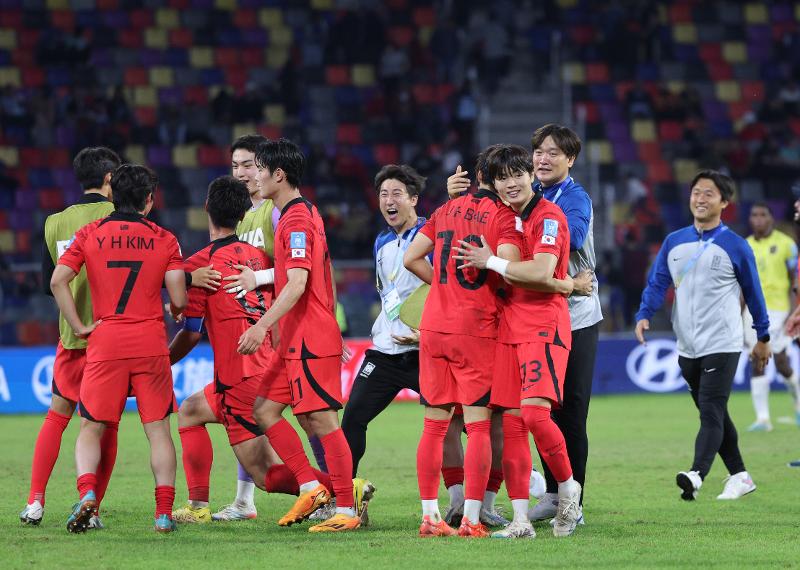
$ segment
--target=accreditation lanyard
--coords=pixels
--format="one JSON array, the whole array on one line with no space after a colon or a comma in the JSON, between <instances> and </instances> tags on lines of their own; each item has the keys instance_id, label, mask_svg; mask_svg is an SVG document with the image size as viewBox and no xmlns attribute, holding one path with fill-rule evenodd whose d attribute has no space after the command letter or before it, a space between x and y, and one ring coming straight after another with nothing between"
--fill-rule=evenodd
<instances>
[{"instance_id":1,"label":"accreditation lanyard","mask_svg":"<svg viewBox=\"0 0 800 570\"><path fill-rule=\"evenodd\" d=\"M552 200L553 203L557 203L563 192L566 187L571 186L573 182L573 178L569 175L567 178L558 184L553 187L547 188L541 187L542 191L552 192L553 188L557 186L557 190Z\"/></svg>"},{"instance_id":2,"label":"accreditation lanyard","mask_svg":"<svg viewBox=\"0 0 800 570\"><path fill-rule=\"evenodd\" d=\"M398 276L403 263L403 257L405 252L416 234L415 229L417 228L408 229L408 237L402 239L394 258L393 263L393 268L387 277L390 283L393 285Z\"/></svg>"},{"instance_id":3,"label":"accreditation lanyard","mask_svg":"<svg viewBox=\"0 0 800 570\"><path fill-rule=\"evenodd\" d=\"M699 260L703 254L714 241L718 237L728 228L724 226L715 236L704 242L702 245L679 271L676 279L675 280L675 287L678 288L685 277Z\"/></svg>"}]
</instances>

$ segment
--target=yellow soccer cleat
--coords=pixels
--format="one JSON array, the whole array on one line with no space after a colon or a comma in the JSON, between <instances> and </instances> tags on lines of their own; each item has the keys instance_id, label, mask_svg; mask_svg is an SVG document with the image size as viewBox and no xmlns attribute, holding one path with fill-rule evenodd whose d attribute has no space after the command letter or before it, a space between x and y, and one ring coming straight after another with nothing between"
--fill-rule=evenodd
<instances>
[{"instance_id":1,"label":"yellow soccer cleat","mask_svg":"<svg viewBox=\"0 0 800 570\"><path fill-rule=\"evenodd\" d=\"M179 523L210 523L212 520L211 512L209 507L193 507L189 502L186 506L175 511L173 511L172 516L173 520Z\"/></svg>"},{"instance_id":2,"label":"yellow soccer cleat","mask_svg":"<svg viewBox=\"0 0 800 570\"><path fill-rule=\"evenodd\" d=\"M330 501L330 493L324 485L320 484L312 490L300 494L292 508L278 521L278 525L283 526L290 526L295 523L299 523L307 519L310 515Z\"/></svg>"},{"instance_id":3,"label":"yellow soccer cleat","mask_svg":"<svg viewBox=\"0 0 800 570\"><path fill-rule=\"evenodd\" d=\"M355 478L353 481L354 507L356 512L356 516L360 517L361 526L369 526L368 505L377 489L369 480L361 478Z\"/></svg>"},{"instance_id":4,"label":"yellow soccer cleat","mask_svg":"<svg viewBox=\"0 0 800 570\"><path fill-rule=\"evenodd\" d=\"M361 520L359 516L349 516L345 514L336 514L328 520L309 528L309 532L339 532L358 529L361 525Z\"/></svg>"}]
</instances>

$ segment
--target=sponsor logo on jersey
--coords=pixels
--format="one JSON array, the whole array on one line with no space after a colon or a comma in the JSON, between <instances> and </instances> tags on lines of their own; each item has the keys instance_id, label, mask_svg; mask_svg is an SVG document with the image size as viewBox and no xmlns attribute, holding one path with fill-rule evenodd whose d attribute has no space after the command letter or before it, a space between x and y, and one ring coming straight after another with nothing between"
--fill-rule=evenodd
<instances>
[{"instance_id":1,"label":"sponsor logo on jersey","mask_svg":"<svg viewBox=\"0 0 800 570\"><path fill-rule=\"evenodd\" d=\"M66 240L60 240L56 242L57 257L59 258L63 255L74 240L75 236L73 235L70 239Z\"/></svg>"},{"instance_id":2,"label":"sponsor logo on jersey","mask_svg":"<svg viewBox=\"0 0 800 570\"><path fill-rule=\"evenodd\" d=\"M366 363L363 369L359 375L363 377L367 377L373 372L375 368L375 364L371 362L367 362L369 363Z\"/></svg>"},{"instance_id":3,"label":"sponsor logo on jersey","mask_svg":"<svg viewBox=\"0 0 800 570\"><path fill-rule=\"evenodd\" d=\"M558 222L555 220L546 218L544 221L543 235L541 241L541 243L548 245L555 245L558 232Z\"/></svg>"}]
</instances>

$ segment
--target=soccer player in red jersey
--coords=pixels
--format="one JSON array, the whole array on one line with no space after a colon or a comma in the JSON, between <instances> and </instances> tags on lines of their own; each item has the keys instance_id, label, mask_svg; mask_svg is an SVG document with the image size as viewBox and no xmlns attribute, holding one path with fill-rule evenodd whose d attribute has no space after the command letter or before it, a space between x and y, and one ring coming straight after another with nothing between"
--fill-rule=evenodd
<instances>
[{"instance_id":1,"label":"soccer player in red jersey","mask_svg":"<svg viewBox=\"0 0 800 570\"><path fill-rule=\"evenodd\" d=\"M72 417L77 404L86 358L86 339L77 338L62 315L59 320L60 338L53 367L52 394L50 407L36 441L32 464L31 481L27 505L20 515L20 519L24 524L39 525L44 513L46 487L59 453L63 434ZM45 293L51 295L50 282L58 258L66 249L77 231L86 224L106 216L112 211L110 179L113 171L122 163L116 153L104 146L82 149L73 160L73 170L84 191L83 197L74 205L46 219L42 272ZM102 452L98 475L97 503L101 503L116 458L117 440L117 424L107 425L101 444ZM91 315L91 300L86 276L84 271L71 284L71 290L76 301L77 311L88 319ZM98 516L91 519L89 528L103 528Z\"/></svg>"},{"instance_id":2,"label":"soccer player in red jersey","mask_svg":"<svg viewBox=\"0 0 800 570\"><path fill-rule=\"evenodd\" d=\"M173 362L180 360L201 340L203 328L207 330L214 353L214 381L184 401L179 409L179 432L183 450L182 455L189 491L189 504L173 513L173 518L179 523L210 522L212 517L208 504L210 472L213 460L213 449L205 424L220 423L225 426L230 443L239 462L264 491L297 494L297 482L280 461L253 417L253 408L264 374L284 374L283 370L275 367L273 361L277 355L267 340L251 356L237 353L238 338L265 313L273 297L273 287L263 287L236 298L221 289L214 291L191 289L187 308L184 312L184 327L170 343L170 357ZM272 264L265 251L240 240L234 230L250 206L247 184L227 175L214 180L209 187L205 206L209 219L210 244L186 260L187 271L198 266L212 265L220 270L223 276L238 274L237 267L246 266L255 271L265 270ZM314 472L319 480L330 486L330 481L324 473Z\"/></svg>"},{"instance_id":3,"label":"soccer player in red jersey","mask_svg":"<svg viewBox=\"0 0 800 570\"><path fill-rule=\"evenodd\" d=\"M573 479L563 435L550 416L551 408L562 405L563 382L571 341L570 318L565 295L572 294L574 282L567 274L569 251L569 233L563 210L532 191L533 167L530 154L522 146L504 145L492 151L487 160L489 177L499 193L517 214L523 233L522 260L514 263L492 256L490 247L482 235L479 246L462 239L455 259L466 260L462 267L476 269L490 269L501 275L513 285L502 304L491 398L492 406L505 409L503 466L507 487L514 511L514 519L509 526L492 536L503 538L534 538L535 534L528 518L528 487L531 462L528 433L532 433L538 449L559 483L559 507L555 518L554 536L570 536L580 518L580 484ZM590 275L583 281L580 286L591 288Z\"/></svg>"},{"instance_id":4,"label":"soccer player in red jersey","mask_svg":"<svg viewBox=\"0 0 800 570\"><path fill-rule=\"evenodd\" d=\"M300 486L300 495L294 506L278 523L284 527L303 520L329 501L329 492L314 474L296 432L281 414L289 404L304 430L321 438L337 503L336 514L329 519L310 528L310 532L334 532L359 528L362 514L354 508L351 452L339 424L337 409L341 409L341 371L342 339L334 314L334 298L330 259L322 220L316 208L302 197L298 189L304 168L305 157L293 142L282 139L261 144L255 153L261 197L271 199L282 212L275 236L275 265L274 272L276 299L267 312L240 337L238 350L242 354L252 354L258 350L270 329L278 323L279 339L278 349L286 373L285 377L266 377L254 414L278 455L294 474ZM370 496L374 489L371 484L364 487Z\"/></svg>"},{"instance_id":5,"label":"soccer player in red jersey","mask_svg":"<svg viewBox=\"0 0 800 570\"><path fill-rule=\"evenodd\" d=\"M116 212L81 228L71 245L59 259L51 280L51 288L63 315L79 337L88 337L87 360L80 392L81 429L76 444L77 485L80 498L66 524L69 532L83 532L96 511L97 469L100 457L100 444L107 422L119 422L129 392L136 397L139 414L151 448L151 463L156 483L155 530L169 533L176 528L171 514L175 491L176 456L169 425L169 414L176 410L161 299L162 283L167 286L173 318L181 314L187 303L185 278L179 244L172 234L145 218L153 206L153 194L159 181L151 169L138 165L124 165L116 169L110 181ZM93 301L93 324L84 324L79 317L68 285L85 264Z\"/></svg>"},{"instance_id":6,"label":"soccer player in red jersey","mask_svg":"<svg viewBox=\"0 0 800 570\"><path fill-rule=\"evenodd\" d=\"M498 195L490 190L480 190L474 194L453 199L436 210L409 247L404 258L405 267L431 285L420 324L420 380L421 398L426 406L424 427L417 453L417 471L423 515L420 536L445 536L457 533L441 519L437 499L444 441L455 405L462 404L467 435L467 443L464 461L465 483L464 514L457 534L467 537L486 537L489 533L479 519L482 501L489 477L491 459L489 394L491 387L497 324L496 295L502 280L487 270L461 269L452 258L452 248L462 241L480 243L480 235L486 235L493 247L509 258L519 259L520 234L515 227L513 212L501 203ZM425 257L432 251L434 263L432 267Z\"/></svg>"}]
</instances>

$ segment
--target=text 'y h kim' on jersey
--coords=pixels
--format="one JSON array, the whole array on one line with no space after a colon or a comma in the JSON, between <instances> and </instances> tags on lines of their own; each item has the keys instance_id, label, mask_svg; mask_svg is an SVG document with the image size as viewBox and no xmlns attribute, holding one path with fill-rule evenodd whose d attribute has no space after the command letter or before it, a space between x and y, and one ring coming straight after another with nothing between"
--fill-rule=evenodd
<instances>
[{"instance_id":1,"label":"text 'y h kim' on jersey","mask_svg":"<svg viewBox=\"0 0 800 570\"><path fill-rule=\"evenodd\" d=\"M183 271L183 261L178 243L174 235L140 215L115 212L105 218L92 222L78 231L73 242L57 262L78 272L85 263L92 296L93 319L102 321L90 335L87 348L87 362L168 355L168 350L161 293L166 271L174 270Z\"/></svg>"}]
</instances>

